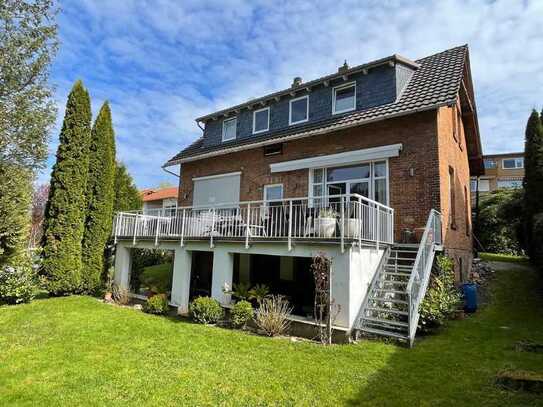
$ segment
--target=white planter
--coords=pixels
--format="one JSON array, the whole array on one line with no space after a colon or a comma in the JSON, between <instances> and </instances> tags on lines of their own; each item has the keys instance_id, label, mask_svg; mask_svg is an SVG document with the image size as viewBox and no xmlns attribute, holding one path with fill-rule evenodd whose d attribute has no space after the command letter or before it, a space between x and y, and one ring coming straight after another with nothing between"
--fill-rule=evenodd
<instances>
[{"instance_id":1,"label":"white planter","mask_svg":"<svg viewBox=\"0 0 543 407\"><path fill-rule=\"evenodd\" d=\"M361 220L359 219L346 219L345 222L347 227L346 228L346 237L355 238L359 238L361 234Z\"/></svg>"},{"instance_id":2,"label":"white planter","mask_svg":"<svg viewBox=\"0 0 543 407\"><path fill-rule=\"evenodd\" d=\"M318 218L316 219L317 223L317 229L318 237L324 237L329 238L334 236L335 235L336 223L336 219L334 218Z\"/></svg>"}]
</instances>

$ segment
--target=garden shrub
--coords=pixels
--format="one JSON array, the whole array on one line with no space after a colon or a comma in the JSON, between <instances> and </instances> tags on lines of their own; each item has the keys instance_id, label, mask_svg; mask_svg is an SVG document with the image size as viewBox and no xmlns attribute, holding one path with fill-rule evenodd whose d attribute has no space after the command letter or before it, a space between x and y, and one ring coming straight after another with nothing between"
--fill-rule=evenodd
<instances>
[{"instance_id":1,"label":"garden shrub","mask_svg":"<svg viewBox=\"0 0 543 407\"><path fill-rule=\"evenodd\" d=\"M534 216L534 220L532 228L532 239L533 255L532 262L539 270L543 271L543 213L539 213Z\"/></svg>"},{"instance_id":2,"label":"garden shrub","mask_svg":"<svg viewBox=\"0 0 543 407\"><path fill-rule=\"evenodd\" d=\"M224 313L223 309L217 300L210 297L198 297L194 300L193 300L189 307L192 318L196 321L200 323L207 324L212 324L217 322L223 317Z\"/></svg>"},{"instance_id":3,"label":"garden shrub","mask_svg":"<svg viewBox=\"0 0 543 407\"><path fill-rule=\"evenodd\" d=\"M516 255L522 254L520 237L522 237L522 224L521 220L522 214L522 191L518 190L505 190L501 189L494 192L481 199L479 206L476 235L485 251L497 253Z\"/></svg>"},{"instance_id":4,"label":"garden shrub","mask_svg":"<svg viewBox=\"0 0 543 407\"><path fill-rule=\"evenodd\" d=\"M292 311L292 307L290 307L288 301L279 295L273 295L263 299L258 310L256 311L255 322L260 329L263 330L266 335L271 336L283 335L287 330L290 324L288 318Z\"/></svg>"},{"instance_id":5,"label":"garden shrub","mask_svg":"<svg viewBox=\"0 0 543 407\"><path fill-rule=\"evenodd\" d=\"M428 289L419 309L420 313L419 326L423 329L428 329L437 327L443 324L456 310L461 300L461 296L458 290L455 286L454 264L452 259L443 255L436 257L436 266L432 271L429 284Z\"/></svg>"},{"instance_id":6,"label":"garden shrub","mask_svg":"<svg viewBox=\"0 0 543 407\"><path fill-rule=\"evenodd\" d=\"M150 314L166 314L169 310L168 300L166 294L157 294L148 298L146 302L143 307L143 311Z\"/></svg>"},{"instance_id":7,"label":"garden shrub","mask_svg":"<svg viewBox=\"0 0 543 407\"><path fill-rule=\"evenodd\" d=\"M233 326L237 328L244 328L248 321L252 319L253 315L253 308L251 303L245 300L243 300L236 303L233 307L231 311L231 321Z\"/></svg>"},{"instance_id":8,"label":"garden shrub","mask_svg":"<svg viewBox=\"0 0 543 407\"><path fill-rule=\"evenodd\" d=\"M27 303L31 301L35 296L37 289L37 285L35 273L30 266L20 266L16 267L8 266L4 266L0 268L0 303L12 304Z\"/></svg>"}]
</instances>

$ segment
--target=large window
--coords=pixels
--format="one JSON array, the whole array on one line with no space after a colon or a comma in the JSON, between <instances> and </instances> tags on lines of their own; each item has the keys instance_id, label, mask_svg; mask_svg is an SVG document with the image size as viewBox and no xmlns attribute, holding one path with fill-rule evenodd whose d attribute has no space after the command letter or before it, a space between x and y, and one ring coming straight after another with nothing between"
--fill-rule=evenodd
<instances>
[{"instance_id":1,"label":"large window","mask_svg":"<svg viewBox=\"0 0 543 407\"><path fill-rule=\"evenodd\" d=\"M311 173L311 194L317 206L321 201L320 197L333 197L325 199L334 200L333 195L350 194L358 194L377 201L388 206L388 170L386 161L376 161L350 166L323 168L313 169Z\"/></svg>"},{"instance_id":2,"label":"large window","mask_svg":"<svg viewBox=\"0 0 543 407\"><path fill-rule=\"evenodd\" d=\"M341 113L350 111L355 109L356 105L356 87L355 82L344 85L338 86L333 89L333 103L332 110L333 114Z\"/></svg>"},{"instance_id":3,"label":"large window","mask_svg":"<svg viewBox=\"0 0 543 407\"><path fill-rule=\"evenodd\" d=\"M503 169L520 169L524 168L524 161L523 157L519 157L517 158L511 158L503 159L502 163Z\"/></svg>"},{"instance_id":4,"label":"large window","mask_svg":"<svg viewBox=\"0 0 543 407\"><path fill-rule=\"evenodd\" d=\"M227 141L232 140L236 138L236 134L237 120L236 118L232 118L223 121L223 126L222 141Z\"/></svg>"},{"instance_id":5,"label":"large window","mask_svg":"<svg viewBox=\"0 0 543 407\"><path fill-rule=\"evenodd\" d=\"M490 190L490 180L488 179L479 179L478 182L478 191L481 192L489 192ZM472 178L471 183L471 191L476 193L477 189L477 180Z\"/></svg>"},{"instance_id":6,"label":"large window","mask_svg":"<svg viewBox=\"0 0 543 407\"><path fill-rule=\"evenodd\" d=\"M291 125L306 122L308 119L308 96L303 96L298 98L290 100L289 105L289 125Z\"/></svg>"},{"instance_id":7,"label":"large window","mask_svg":"<svg viewBox=\"0 0 543 407\"><path fill-rule=\"evenodd\" d=\"M271 108L267 107L262 109L254 111L253 116L253 133L258 133L270 130L269 129L269 119L270 109Z\"/></svg>"}]
</instances>

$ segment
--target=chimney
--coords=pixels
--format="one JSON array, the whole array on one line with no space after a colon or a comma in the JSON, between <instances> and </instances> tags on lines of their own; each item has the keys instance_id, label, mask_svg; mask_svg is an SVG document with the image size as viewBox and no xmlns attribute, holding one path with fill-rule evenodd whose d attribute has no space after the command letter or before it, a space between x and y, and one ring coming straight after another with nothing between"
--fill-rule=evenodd
<instances>
[{"instance_id":1,"label":"chimney","mask_svg":"<svg viewBox=\"0 0 543 407\"><path fill-rule=\"evenodd\" d=\"M294 88L300 86L302 83L302 78L300 77L295 77L293 80L291 87Z\"/></svg>"},{"instance_id":2,"label":"chimney","mask_svg":"<svg viewBox=\"0 0 543 407\"><path fill-rule=\"evenodd\" d=\"M350 69L349 65L348 65L346 60L345 60L343 65L338 68L338 73L344 73Z\"/></svg>"}]
</instances>

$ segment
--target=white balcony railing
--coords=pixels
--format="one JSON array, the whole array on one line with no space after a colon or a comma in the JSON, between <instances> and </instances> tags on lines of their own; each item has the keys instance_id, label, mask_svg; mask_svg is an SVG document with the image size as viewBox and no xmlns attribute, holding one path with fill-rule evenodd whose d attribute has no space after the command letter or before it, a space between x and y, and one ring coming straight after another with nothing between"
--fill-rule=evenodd
<instances>
[{"instance_id":1,"label":"white balcony railing","mask_svg":"<svg viewBox=\"0 0 543 407\"><path fill-rule=\"evenodd\" d=\"M131 238L135 242L139 239L154 239L156 245L160 239L179 239L182 246L186 240L209 239L212 246L215 240L244 240L247 247L252 240L287 240L290 251L293 240L327 240L340 242L343 249L346 242L372 242L378 246L382 243L393 244L394 209L357 194L347 194L313 198L294 198L277 200L242 202L211 206L189 207L149 210L144 214L140 212L120 212L115 215L113 231L115 238Z\"/></svg>"}]
</instances>

